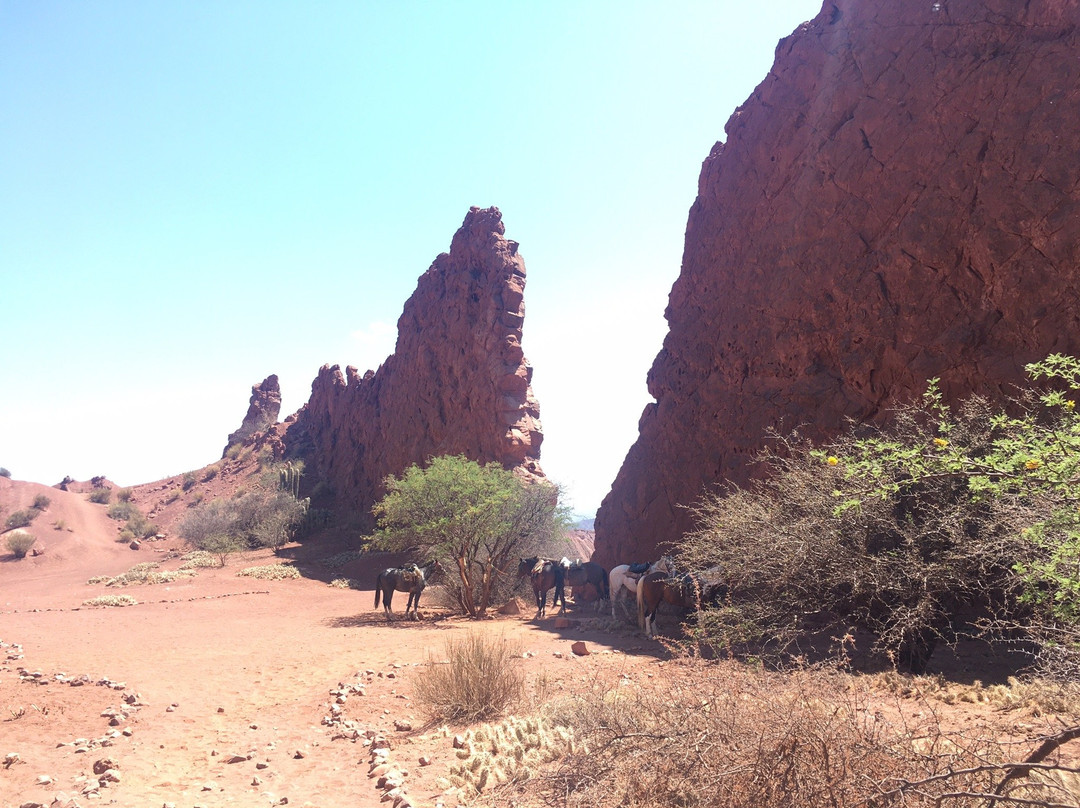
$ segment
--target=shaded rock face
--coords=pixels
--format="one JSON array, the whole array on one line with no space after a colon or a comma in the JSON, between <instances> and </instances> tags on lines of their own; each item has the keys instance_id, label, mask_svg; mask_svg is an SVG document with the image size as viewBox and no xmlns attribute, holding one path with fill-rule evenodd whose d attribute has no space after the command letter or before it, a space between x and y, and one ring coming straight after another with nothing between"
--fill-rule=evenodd
<instances>
[{"instance_id":1,"label":"shaded rock face","mask_svg":"<svg viewBox=\"0 0 1080 808\"><path fill-rule=\"evenodd\" d=\"M286 454L306 457L309 472L328 483L338 503L366 514L384 492L383 479L436 456L459 453L482 463L497 462L528 477L543 477L538 461L542 436L539 407L531 388L532 370L521 349L524 306L525 266L516 242L505 239L500 210L473 208L453 238L449 253L440 254L422 277L399 319L396 350L377 371L360 375L356 368L322 367L313 383L311 396L285 434Z\"/></svg>"},{"instance_id":2,"label":"shaded rock face","mask_svg":"<svg viewBox=\"0 0 1080 808\"><path fill-rule=\"evenodd\" d=\"M727 137L705 160L688 222L683 263L666 311L670 331L647 379L655 403L644 409L636 441L596 518L597 559L609 563L654 556L657 543L676 539L693 525L683 506L727 481L745 483L768 428L797 428L818 439L837 433L847 418L880 422L892 404L921 393L928 378L941 376L944 393L954 401L972 391L999 398L1023 377L1023 364L1051 353L1080 350L1080 42L1080 4L1050 0L1036 4L995 0L826 1L820 14L778 45L774 68L727 124Z\"/></svg>"},{"instance_id":3,"label":"shaded rock face","mask_svg":"<svg viewBox=\"0 0 1080 808\"><path fill-rule=\"evenodd\" d=\"M281 402L281 394L277 375L270 375L260 383L253 386L248 410L239 429L229 435L222 457L225 457L230 447L236 444L244 443L257 433L265 431L276 423L280 412Z\"/></svg>"}]
</instances>

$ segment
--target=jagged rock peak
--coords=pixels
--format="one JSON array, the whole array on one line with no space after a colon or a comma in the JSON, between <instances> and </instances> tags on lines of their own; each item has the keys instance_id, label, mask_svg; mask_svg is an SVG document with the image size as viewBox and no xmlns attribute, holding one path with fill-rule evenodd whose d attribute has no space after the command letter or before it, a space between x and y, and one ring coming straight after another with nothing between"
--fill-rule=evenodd
<instances>
[{"instance_id":1,"label":"jagged rock peak","mask_svg":"<svg viewBox=\"0 0 1080 808\"><path fill-rule=\"evenodd\" d=\"M385 477L442 454L463 454L480 462L496 462L527 476L543 477L539 462L542 434L538 405L531 388L532 369L522 353L521 341L524 312L525 266L516 242L507 240L499 209L472 207L452 240L449 252L437 256L402 309L395 351L378 370L361 375L355 367L323 366L313 383L311 397L286 435L287 452L305 456L310 471L328 484L338 502L366 513L382 493Z\"/></svg>"},{"instance_id":2,"label":"jagged rock peak","mask_svg":"<svg viewBox=\"0 0 1080 808\"><path fill-rule=\"evenodd\" d=\"M277 375L270 375L260 383L253 385L248 410L240 427L228 436L228 441L221 457L225 457L230 447L246 441L256 433L265 431L276 423L280 412L281 402L281 393Z\"/></svg>"},{"instance_id":3,"label":"jagged rock peak","mask_svg":"<svg viewBox=\"0 0 1080 808\"><path fill-rule=\"evenodd\" d=\"M1022 377L1023 364L1055 351L1080 351L1080 59L1080 3L1059 1L1028 3L1005 0L848 0L825 3L820 14L777 45L774 68L726 124L727 137L704 161L696 200L689 214L682 269L665 311L670 330L647 378L655 403L645 408L634 443L596 519L598 559L609 562L648 557L659 542L676 540L693 525L685 506L726 481L744 483L769 428L804 430L821 439L842 428L846 418L880 422L894 404L919 394L930 377L941 377L943 390L954 401L972 391L1000 398Z\"/></svg>"}]
</instances>

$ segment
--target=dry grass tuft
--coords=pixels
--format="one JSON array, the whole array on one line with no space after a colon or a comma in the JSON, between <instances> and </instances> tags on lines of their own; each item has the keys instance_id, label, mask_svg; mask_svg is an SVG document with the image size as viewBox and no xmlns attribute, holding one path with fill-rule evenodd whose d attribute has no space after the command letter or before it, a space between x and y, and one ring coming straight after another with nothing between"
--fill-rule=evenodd
<instances>
[{"instance_id":1,"label":"dry grass tuft","mask_svg":"<svg viewBox=\"0 0 1080 808\"><path fill-rule=\"evenodd\" d=\"M429 656L426 667L420 670L414 684L414 696L434 719L455 722L472 722L497 717L523 697L525 688L524 676L520 663L520 651L504 637L490 638L478 632L472 632L460 639L448 638L445 644L445 662L435 661Z\"/></svg>"},{"instance_id":2,"label":"dry grass tuft","mask_svg":"<svg viewBox=\"0 0 1080 808\"><path fill-rule=\"evenodd\" d=\"M237 577L250 577L265 580L273 580L296 579L301 577L299 570L296 567L286 563L247 568L236 572Z\"/></svg>"},{"instance_id":3,"label":"dry grass tuft","mask_svg":"<svg viewBox=\"0 0 1080 808\"><path fill-rule=\"evenodd\" d=\"M106 596L101 596L83 601L82 605L89 607L119 607L137 605L138 601L134 598L128 595L110 595Z\"/></svg>"}]
</instances>

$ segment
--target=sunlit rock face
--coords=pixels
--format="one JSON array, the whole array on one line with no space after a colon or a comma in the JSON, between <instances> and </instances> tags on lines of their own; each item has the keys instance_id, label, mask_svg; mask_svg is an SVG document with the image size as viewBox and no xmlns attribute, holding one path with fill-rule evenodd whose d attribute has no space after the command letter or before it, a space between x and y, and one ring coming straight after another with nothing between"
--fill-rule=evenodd
<instances>
[{"instance_id":1,"label":"sunlit rock face","mask_svg":"<svg viewBox=\"0 0 1080 808\"><path fill-rule=\"evenodd\" d=\"M472 208L452 240L449 253L440 254L420 279L399 320L395 351L378 370L362 374L355 368L322 367L313 383L311 397L286 430L286 454L305 457L310 479L326 481L336 504L367 514L382 493L386 475L397 475L414 463L423 465L433 456L462 454L481 463L497 462L529 479L544 476L538 462L542 437L539 408L531 388L532 369L522 353L521 342L524 308L525 266L516 242L507 240L498 208Z\"/></svg>"},{"instance_id":2,"label":"sunlit rock face","mask_svg":"<svg viewBox=\"0 0 1080 808\"><path fill-rule=\"evenodd\" d=\"M745 483L768 429L801 427L816 438L832 435L849 419L881 421L892 405L922 391L928 378L941 377L943 390L953 400L973 391L1000 398L1023 376L1023 364L1055 351L1080 351L1080 44L1078 3L992 0L849 0L826 3L818 16L778 44L773 69L726 125L726 138L705 159L687 227L683 265L665 310L670 330L648 376L653 403L641 415L640 432L595 520L597 559L610 563L653 557L658 543L676 540L693 525L685 506L727 481Z\"/></svg>"}]
</instances>

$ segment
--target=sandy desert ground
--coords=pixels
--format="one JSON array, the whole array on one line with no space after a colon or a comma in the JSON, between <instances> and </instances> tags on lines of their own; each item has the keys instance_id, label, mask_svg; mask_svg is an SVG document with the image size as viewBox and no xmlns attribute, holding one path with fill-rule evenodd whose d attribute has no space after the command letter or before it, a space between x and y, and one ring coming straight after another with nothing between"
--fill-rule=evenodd
<instances>
[{"instance_id":1,"label":"sandy desert ground","mask_svg":"<svg viewBox=\"0 0 1080 808\"><path fill-rule=\"evenodd\" d=\"M441 657L446 639L478 631L509 638L519 646L528 678L543 677L548 693L597 681L661 679L666 662L663 647L641 636L634 622L596 616L591 604L572 607L568 626L557 627L555 614L536 621L532 610L478 622L450 616L426 593L420 621L388 621L373 607L375 575L398 558L374 553L335 567L325 562L343 549L328 540L290 546L281 557L264 550L233 558L225 568L206 568L168 583L119 587L87 583L96 576L118 576L137 564L154 560L161 570L177 570L187 549L175 536L145 543L137 550L114 540L118 526L82 494L0 478L0 501L6 514L44 492L52 504L31 526L44 553L19 560L0 548L0 806L174 806L178 808L283 805L334 807L392 805L370 774L373 747L388 742L390 764L402 772L409 805L455 806L465 800L445 789L448 767L456 762L451 736L463 729L428 723L411 690L427 659ZM982 722L1014 730L1025 718L974 705L950 708L958 725ZM236 575L243 569L289 561L306 573L298 579L266 580ZM84 605L87 600L109 594L132 596L137 605L103 608ZM358 590L329 585L336 578L355 578ZM570 646L583 640L590 654L577 656ZM403 611L403 594L394 603Z\"/></svg>"}]
</instances>

